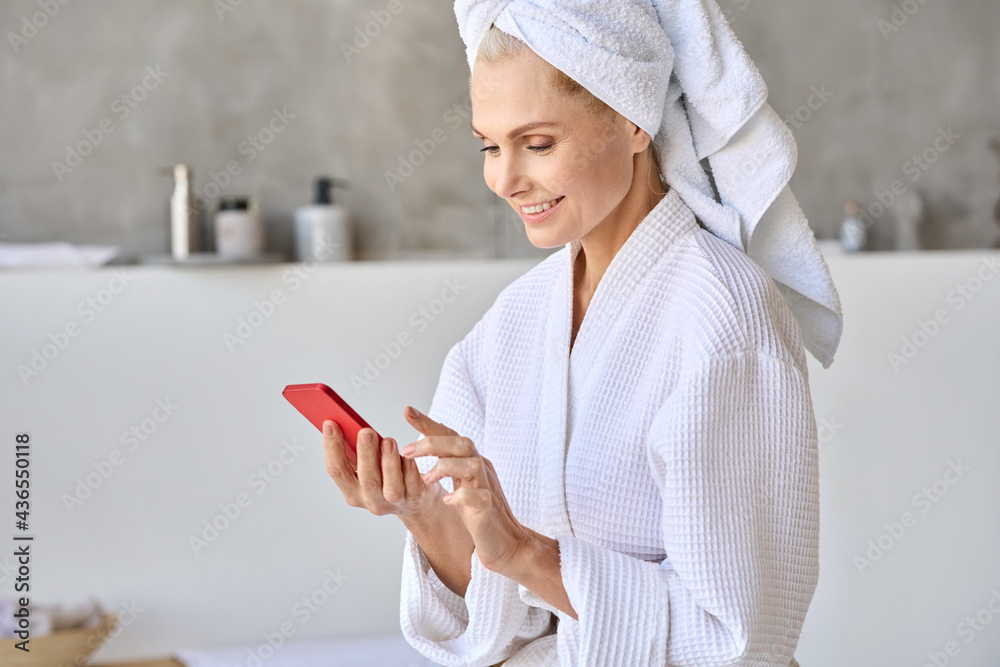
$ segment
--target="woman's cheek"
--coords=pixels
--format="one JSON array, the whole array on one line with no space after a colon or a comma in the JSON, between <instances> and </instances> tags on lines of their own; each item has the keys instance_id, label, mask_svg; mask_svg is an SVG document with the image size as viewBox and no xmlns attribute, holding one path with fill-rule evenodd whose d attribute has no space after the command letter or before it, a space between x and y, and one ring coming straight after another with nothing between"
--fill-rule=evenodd
<instances>
[{"instance_id":1,"label":"woman's cheek","mask_svg":"<svg viewBox=\"0 0 1000 667\"><path fill-rule=\"evenodd\" d=\"M570 194L570 191L578 188L581 177L585 172L586 161L576 154L570 158L564 159L556 166L547 183L547 188L560 196Z\"/></svg>"},{"instance_id":2,"label":"woman's cheek","mask_svg":"<svg viewBox=\"0 0 1000 667\"><path fill-rule=\"evenodd\" d=\"M581 149L575 156L574 165L579 173L589 173L599 169L608 162L609 158L621 150L622 138L613 126L608 125L591 134L588 140L582 145Z\"/></svg>"},{"instance_id":3,"label":"woman's cheek","mask_svg":"<svg viewBox=\"0 0 1000 667\"><path fill-rule=\"evenodd\" d=\"M580 149L565 157L558 171L558 179L569 187L573 187L580 191L582 184L590 183L597 186L602 179L601 170L610 157L609 153L614 147L614 136L595 135L593 139L582 145Z\"/></svg>"}]
</instances>

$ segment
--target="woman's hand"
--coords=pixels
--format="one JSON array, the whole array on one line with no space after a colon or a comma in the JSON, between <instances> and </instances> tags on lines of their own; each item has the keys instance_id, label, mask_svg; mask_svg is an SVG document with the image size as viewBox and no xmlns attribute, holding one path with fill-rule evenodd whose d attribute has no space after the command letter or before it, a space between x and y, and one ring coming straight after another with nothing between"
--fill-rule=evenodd
<instances>
[{"instance_id":1,"label":"woman's hand","mask_svg":"<svg viewBox=\"0 0 1000 667\"><path fill-rule=\"evenodd\" d=\"M366 509L376 515L396 514L402 517L426 514L438 506L445 491L440 484L428 483L422 479L415 461L399 456L395 439L388 437L383 439L380 454L375 431L370 428L362 429L358 435L356 467L349 458L342 430L336 422L328 419L324 424L323 439L327 472L340 489L349 505Z\"/></svg>"},{"instance_id":2,"label":"woman's hand","mask_svg":"<svg viewBox=\"0 0 1000 667\"><path fill-rule=\"evenodd\" d=\"M441 478L452 477L454 492L441 498L445 504L457 508L465 526L472 537L478 557L487 569L502 573L509 570L520 558L525 547L531 540L531 532L516 520L501 488L492 463L478 453L472 440L444 427L449 434L442 434L442 425L417 412L417 417L410 419L411 424L426 436L402 449L403 458L412 461L413 457L429 455L439 457L433 468L422 476L426 484L438 486Z\"/></svg>"}]
</instances>

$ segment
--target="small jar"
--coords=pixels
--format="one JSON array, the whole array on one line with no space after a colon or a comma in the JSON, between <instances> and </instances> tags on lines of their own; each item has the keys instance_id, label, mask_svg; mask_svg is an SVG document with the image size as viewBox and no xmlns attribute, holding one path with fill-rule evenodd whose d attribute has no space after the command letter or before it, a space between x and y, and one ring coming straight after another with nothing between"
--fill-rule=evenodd
<instances>
[{"instance_id":1,"label":"small jar","mask_svg":"<svg viewBox=\"0 0 1000 667\"><path fill-rule=\"evenodd\" d=\"M221 257L229 259L240 259L256 257L264 252L264 227L259 211L259 205L254 197L227 196L220 199L217 210L213 218L215 235L216 253Z\"/></svg>"}]
</instances>

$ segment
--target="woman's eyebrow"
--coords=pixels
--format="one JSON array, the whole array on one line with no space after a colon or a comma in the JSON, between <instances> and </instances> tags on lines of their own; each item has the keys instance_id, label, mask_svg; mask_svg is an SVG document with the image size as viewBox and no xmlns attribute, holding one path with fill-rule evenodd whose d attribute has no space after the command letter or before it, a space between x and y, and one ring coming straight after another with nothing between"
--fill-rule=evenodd
<instances>
[{"instance_id":1,"label":"woman's eyebrow","mask_svg":"<svg viewBox=\"0 0 1000 667\"><path fill-rule=\"evenodd\" d=\"M507 139L512 139L530 130L545 126L560 126L560 123L549 121L538 121L536 122L528 123L516 128L509 133L508 133ZM473 125L470 120L470 127L475 135L481 137L483 136Z\"/></svg>"}]
</instances>

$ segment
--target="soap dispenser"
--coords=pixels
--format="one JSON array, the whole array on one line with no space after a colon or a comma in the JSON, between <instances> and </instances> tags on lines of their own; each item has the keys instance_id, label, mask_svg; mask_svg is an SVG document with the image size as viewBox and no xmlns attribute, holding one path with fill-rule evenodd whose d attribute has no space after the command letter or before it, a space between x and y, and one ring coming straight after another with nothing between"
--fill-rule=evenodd
<instances>
[{"instance_id":1,"label":"soap dispenser","mask_svg":"<svg viewBox=\"0 0 1000 667\"><path fill-rule=\"evenodd\" d=\"M338 185L349 186L348 181L324 176L316 179L314 204L298 208L294 213L296 260L301 261L332 262L352 260L352 236L346 207L334 203L332 188Z\"/></svg>"}]
</instances>

